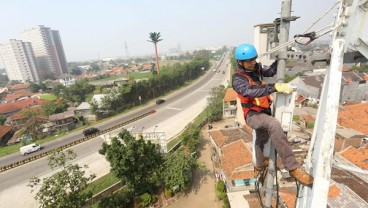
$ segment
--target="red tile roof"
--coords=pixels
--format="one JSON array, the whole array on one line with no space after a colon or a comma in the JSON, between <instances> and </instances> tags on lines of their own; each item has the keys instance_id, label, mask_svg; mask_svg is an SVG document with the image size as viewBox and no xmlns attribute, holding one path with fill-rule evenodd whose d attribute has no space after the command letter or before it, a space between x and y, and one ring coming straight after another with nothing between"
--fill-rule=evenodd
<instances>
[{"instance_id":1,"label":"red tile roof","mask_svg":"<svg viewBox=\"0 0 368 208\"><path fill-rule=\"evenodd\" d=\"M231 88L227 88L227 89L224 96L224 100L225 102L236 101L238 96L238 95L235 90Z\"/></svg>"},{"instance_id":2,"label":"red tile roof","mask_svg":"<svg viewBox=\"0 0 368 208\"><path fill-rule=\"evenodd\" d=\"M247 179L254 178L254 173L253 168L250 170L242 170L240 169L246 167L244 166L252 165L252 156L251 152L244 141L243 140L239 140L230 144L224 145L221 149L221 150L223 154L220 158L222 166L228 180Z\"/></svg>"},{"instance_id":3,"label":"red tile roof","mask_svg":"<svg viewBox=\"0 0 368 208\"><path fill-rule=\"evenodd\" d=\"M336 186L336 185L332 185L329 187L328 198L336 197L340 195L340 191L339 187Z\"/></svg>"},{"instance_id":4,"label":"red tile roof","mask_svg":"<svg viewBox=\"0 0 368 208\"><path fill-rule=\"evenodd\" d=\"M27 90L23 89L20 90L16 91L15 93L7 94L4 99L5 101L10 102L18 99L23 97L27 97L32 95L35 94Z\"/></svg>"},{"instance_id":5,"label":"red tile roof","mask_svg":"<svg viewBox=\"0 0 368 208\"><path fill-rule=\"evenodd\" d=\"M12 127L10 126L0 126L0 139L10 131L12 130Z\"/></svg>"},{"instance_id":6,"label":"red tile roof","mask_svg":"<svg viewBox=\"0 0 368 208\"><path fill-rule=\"evenodd\" d=\"M368 144L367 146L357 149L351 146L342 151L340 154L342 156L349 161L359 167L365 170L368 170Z\"/></svg>"},{"instance_id":7,"label":"red tile roof","mask_svg":"<svg viewBox=\"0 0 368 208\"><path fill-rule=\"evenodd\" d=\"M7 87L8 89L13 91L15 90L26 89L31 85L27 83L24 84L21 84L11 85Z\"/></svg>"},{"instance_id":8,"label":"red tile roof","mask_svg":"<svg viewBox=\"0 0 368 208\"><path fill-rule=\"evenodd\" d=\"M279 195L280 197L287 206L288 207L294 207L294 205L296 197L296 188L288 188L284 187L279 189Z\"/></svg>"},{"instance_id":9,"label":"red tile roof","mask_svg":"<svg viewBox=\"0 0 368 208\"><path fill-rule=\"evenodd\" d=\"M4 114L13 112L18 111L26 107L34 106L39 105L41 105L46 102L37 98L31 98L29 99L23 100L15 102L0 104L0 114Z\"/></svg>"},{"instance_id":10,"label":"red tile roof","mask_svg":"<svg viewBox=\"0 0 368 208\"><path fill-rule=\"evenodd\" d=\"M339 109L337 122L338 124L347 128L351 128L356 130L366 135L368 135L368 103L362 103L360 104L348 105L344 106L344 109Z\"/></svg>"}]
</instances>

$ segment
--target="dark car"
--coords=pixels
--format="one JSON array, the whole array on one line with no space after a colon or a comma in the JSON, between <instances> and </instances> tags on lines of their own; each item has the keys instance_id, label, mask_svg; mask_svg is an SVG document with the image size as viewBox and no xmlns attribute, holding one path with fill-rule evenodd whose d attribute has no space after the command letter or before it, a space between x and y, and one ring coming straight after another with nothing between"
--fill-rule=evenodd
<instances>
[{"instance_id":1,"label":"dark car","mask_svg":"<svg viewBox=\"0 0 368 208\"><path fill-rule=\"evenodd\" d=\"M157 106L158 105L164 103L166 101L163 99L159 99L157 100L156 101Z\"/></svg>"},{"instance_id":2,"label":"dark car","mask_svg":"<svg viewBox=\"0 0 368 208\"><path fill-rule=\"evenodd\" d=\"M84 136L87 136L95 134L99 132L99 129L93 127L91 128L85 129L83 132Z\"/></svg>"}]
</instances>

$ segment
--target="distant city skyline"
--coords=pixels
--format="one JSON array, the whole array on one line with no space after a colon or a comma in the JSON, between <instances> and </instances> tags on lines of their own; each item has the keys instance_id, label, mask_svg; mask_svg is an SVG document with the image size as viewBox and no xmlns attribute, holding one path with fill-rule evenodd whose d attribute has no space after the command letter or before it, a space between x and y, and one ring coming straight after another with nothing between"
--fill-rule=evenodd
<instances>
[{"instance_id":1,"label":"distant city skyline","mask_svg":"<svg viewBox=\"0 0 368 208\"><path fill-rule=\"evenodd\" d=\"M81 61L94 60L106 57L125 57L128 50L129 56L153 55L154 51L153 44L147 41L150 32L160 32L163 39L158 45L158 54L163 55L179 45L182 51L193 50L197 48L216 47L221 45L234 46L244 42L253 42L253 26L262 23L271 22L276 18L280 17L281 1L274 1L260 0L255 2L234 0L226 1L215 0L211 1L207 0L199 1L190 0L177 2L166 0L130 2L126 1L111 0L102 2L97 0L68 2L57 0L51 2L44 0L32 1L20 0L2 2L0 9L0 18L7 20L0 22L1 31L0 36L0 44L7 43L11 39L20 39L19 34L23 31L41 24L59 30L63 44L67 61ZM325 1L312 0L307 2L293 0L292 5L293 15L302 17L291 23L290 37L301 32L330 8L335 1L331 0ZM320 29L333 21L331 14L324 19L311 30ZM0 61L0 69L4 66Z\"/></svg>"}]
</instances>

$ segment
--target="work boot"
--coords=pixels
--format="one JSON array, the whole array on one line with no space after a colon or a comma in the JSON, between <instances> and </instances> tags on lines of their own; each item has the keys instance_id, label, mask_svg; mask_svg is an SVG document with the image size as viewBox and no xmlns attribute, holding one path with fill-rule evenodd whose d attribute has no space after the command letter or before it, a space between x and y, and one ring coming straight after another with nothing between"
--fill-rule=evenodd
<instances>
[{"instance_id":1,"label":"work boot","mask_svg":"<svg viewBox=\"0 0 368 208\"><path fill-rule=\"evenodd\" d=\"M292 177L301 184L306 186L310 186L311 187L313 183L314 177L309 174L301 168L299 168L289 171L290 176Z\"/></svg>"},{"instance_id":2,"label":"work boot","mask_svg":"<svg viewBox=\"0 0 368 208\"><path fill-rule=\"evenodd\" d=\"M259 171L257 172L263 171L267 166L268 168L269 163L269 159L270 158L266 157L264 159L263 165L259 165L254 167L255 171Z\"/></svg>"}]
</instances>

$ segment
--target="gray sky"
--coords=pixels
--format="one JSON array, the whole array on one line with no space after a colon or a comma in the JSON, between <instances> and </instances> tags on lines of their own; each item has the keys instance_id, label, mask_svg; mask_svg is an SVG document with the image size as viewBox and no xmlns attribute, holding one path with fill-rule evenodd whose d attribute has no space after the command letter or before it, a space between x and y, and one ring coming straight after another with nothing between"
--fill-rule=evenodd
<instances>
[{"instance_id":1,"label":"gray sky","mask_svg":"<svg viewBox=\"0 0 368 208\"><path fill-rule=\"evenodd\" d=\"M282 0L259 0L255 1L245 0L184 0L178 1L170 0L70 0L0 0L0 43L6 43L10 39L19 39L19 33L26 29L39 25L44 25L60 32L66 56L68 61L80 61L108 57L126 56L124 41L128 46L129 56L153 54L154 50L152 43L147 41L150 32L160 32L163 38L158 47L159 53L163 54L171 48L176 48L180 43L182 50L186 50L223 45L234 46L244 42L253 42L253 24L272 22L275 18L280 17L281 5ZM291 24L291 32L290 37L303 31L329 8L336 1L330 0L312 0L308 1L294 0L292 4L293 15L302 17ZM319 29L334 21L331 17L325 19L313 29Z\"/></svg>"}]
</instances>

